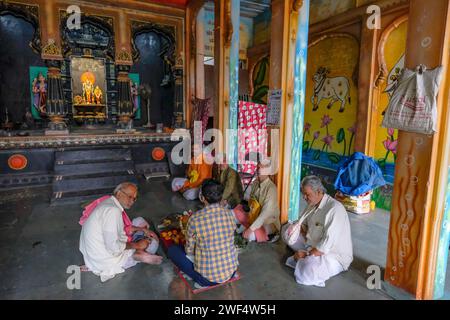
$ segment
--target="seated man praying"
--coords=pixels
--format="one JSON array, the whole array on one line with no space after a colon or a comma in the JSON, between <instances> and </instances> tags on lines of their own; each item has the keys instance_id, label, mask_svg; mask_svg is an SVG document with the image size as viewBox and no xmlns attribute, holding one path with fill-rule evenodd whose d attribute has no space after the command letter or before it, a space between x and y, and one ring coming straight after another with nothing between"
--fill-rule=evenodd
<instances>
[{"instance_id":1,"label":"seated man praying","mask_svg":"<svg viewBox=\"0 0 450 320\"><path fill-rule=\"evenodd\" d=\"M269 161L263 163L259 162L257 167L258 173L256 180L252 184L249 202L250 210L248 214L243 212L243 206L238 206L234 211L236 218L246 229L243 233L243 237L250 241L264 242L267 241L276 241L279 237L279 233L281 228L280 223L280 211L278 201L278 197L277 188L270 178L269 174L271 166Z\"/></svg>"},{"instance_id":2,"label":"seated man praying","mask_svg":"<svg viewBox=\"0 0 450 320\"><path fill-rule=\"evenodd\" d=\"M218 165L219 171L217 174L216 180L224 187L224 190L221 202L221 204L227 207L233 209L242 202L243 196L243 189L241 179L237 171L230 167L227 162L226 155L222 154L223 155L219 155L220 161Z\"/></svg>"},{"instance_id":3,"label":"seated man praying","mask_svg":"<svg viewBox=\"0 0 450 320\"><path fill-rule=\"evenodd\" d=\"M172 191L178 191L182 194L185 199L190 200L194 200L198 198L199 193L201 184L207 179L210 179L212 176L212 161L210 165L205 161L206 155L200 150L201 146L196 143L193 148L194 150L194 155L191 160L191 162L186 172L186 178L174 178L172 182Z\"/></svg>"},{"instance_id":4,"label":"seated man praying","mask_svg":"<svg viewBox=\"0 0 450 320\"><path fill-rule=\"evenodd\" d=\"M234 243L234 232L236 228L235 220L232 211L224 208L220 204L223 192L223 187L216 181L209 179L202 184L201 191L199 196L200 200L206 207L192 214L188 221L187 228L186 247L175 245L169 246L168 251L168 256L180 270L196 282L196 287L201 287L214 285L228 281L233 276L237 269L238 264L237 253Z\"/></svg>"},{"instance_id":5,"label":"seated man praying","mask_svg":"<svg viewBox=\"0 0 450 320\"><path fill-rule=\"evenodd\" d=\"M326 194L326 190L317 176L306 176L301 183L301 190L308 205L297 221L283 227L282 235L284 240L295 253L292 257L288 258L286 264L295 267L295 277L298 284L324 287L326 280L348 269L353 259L351 233L348 215L343 205L332 197Z\"/></svg>"},{"instance_id":6,"label":"seated man praying","mask_svg":"<svg viewBox=\"0 0 450 320\"><path fill-rule=\"evenodd\" d=\"M85 266L82 271L91 271L100 277L102 282L112 278L126 269L135 265L139 262L150 264L158 264L162 263L162 257L155 255L159 244L157 235L148 229L149 225L143 218L135 218L132 223L124 210L131 208L136 200L138 190L136 184L125 182L116 187L112 196L105 196L93 202L87 206L79 222L82 226L79 249L83 255Z\"/></svg>"}]
</instances>

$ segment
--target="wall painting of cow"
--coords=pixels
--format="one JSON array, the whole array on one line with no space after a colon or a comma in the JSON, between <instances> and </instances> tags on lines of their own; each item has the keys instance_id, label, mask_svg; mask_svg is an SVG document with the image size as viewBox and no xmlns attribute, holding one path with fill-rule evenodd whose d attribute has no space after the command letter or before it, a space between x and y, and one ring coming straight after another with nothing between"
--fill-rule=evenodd
<instances>
[{"instance_id":1,"label":"wall painting of cow","mask_svg":"<svg viewBox=\"0 0 450 320\"><path fill-rule=\"evenodd\" d=\"M351 105L350 90L350 85L348 79L342 76L334 77L328 77L329 69L325 67L319 67L316 72L313 76L314 86L314 93L311 98L311 101L313 105L313 111L317 110L322 99L331 99L328 104L327 107L329 110L335 102L340 101L340 107L339 112L343 112L345 110L346 100Z\"/></svg>"}]
</instances>

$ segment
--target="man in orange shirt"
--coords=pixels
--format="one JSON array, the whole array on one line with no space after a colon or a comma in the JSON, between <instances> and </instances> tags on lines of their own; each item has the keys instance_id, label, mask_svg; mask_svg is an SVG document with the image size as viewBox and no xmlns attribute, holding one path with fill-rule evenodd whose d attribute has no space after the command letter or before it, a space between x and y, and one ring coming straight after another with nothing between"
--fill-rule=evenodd
<instances>
[{"instance_id":1,"label":"man in orange shirt","mask_svg":"<svg viewBox=\"0 0 450 320\"><path fill-rule=\"evenodd\" d=\"M191 160L191 162L187 170L186 175L187 178L174 178L172 182L172 189L174 192L178 191L183 194L184 198L188 200L193 200L197 199L199 194L202 183L207 179L212 178L212 165L205 162L206 157L201 151L196 148L202 148L198 145L194 145L194 155ZM199 156L195 157L196 153Z\"/></svg>"}]
</instances>

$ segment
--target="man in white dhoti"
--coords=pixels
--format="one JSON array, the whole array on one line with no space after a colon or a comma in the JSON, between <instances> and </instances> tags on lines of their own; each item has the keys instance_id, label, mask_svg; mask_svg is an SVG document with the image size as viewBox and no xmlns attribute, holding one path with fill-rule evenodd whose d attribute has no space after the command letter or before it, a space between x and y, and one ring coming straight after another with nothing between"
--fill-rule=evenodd
<instances>
[{"instance_id":1,"label":"man in white dhoti","mask_svg":"<svg viewBox=\"0 0 450 320\"><path fill-rule=\"evenodd\" d=\"M160 264L162 261L162 257L155 255L158 245L158 239L157 235L145 226L137 226L146 224L145 220L134 219L134 226L123 209L130 209L136 200L137 194L137 186L131 183L121 183L114 191L114 195L109 197L107 196L95 203L91 204L94 208L91 212L85 213L80 221L82 226L79 249L83 255L86 269L101 277L102 282L112 278L117 274L124 272L124 270L135 265L139 262L143 262L149 264ZM136 239L138 234L140 239Z\"/></svg>"},{"instance_id":2,"label":"man in white dhoti","mask_svg":"<svg viewBox=\"0 0 450 320\"><path fill-rule=\"evenodd\" d=\"M350 225L347 212L341 203L326 194L326 190L317 176L307 176L302 180L301 187L302 194L308 205L298 220L283 227L282 235L285 242L295 251L294 255L288 258L285 264L295 268L295 277L298 284L311 285L325 287L325 281L343 271L347 270L353 259L352 243Z\"/></svg>"}]
</instances>

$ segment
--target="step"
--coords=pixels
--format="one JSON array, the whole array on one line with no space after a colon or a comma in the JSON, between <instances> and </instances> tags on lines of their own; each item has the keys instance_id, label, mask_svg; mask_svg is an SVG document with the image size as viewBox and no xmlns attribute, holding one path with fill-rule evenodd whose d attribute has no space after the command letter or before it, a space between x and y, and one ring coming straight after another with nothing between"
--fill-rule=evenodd
<instances>
[{"instance_id":1,"label":"step","mask_svg":"<svg viewBox=\"0 0 450 320\"><path fill-rule=\"evenodd\" d=\"M55 164L54 169L55 176L63 176L60 178L64 179L70 177L97 174L112 173L134 171L134 162L130 160L129 161L123 160L124 161L106 162L87 163L67 164Z\"/></svg>"},{"instance_id":2,"label":"step","mask_svg":"<svg viewBox=\"0 0 450 320\"><path fill-rule=\"evenodd\" d=\"M89 194L77 193L65 193L59 194L55 193L53 194L50 202L51 206L71 204L75 204L86 205L90 202L101 197L105 195L112 194L113 189L109 188L104 189L91 190Z\"/></svg>"},{"instance_id":3,"label":"step","mask_svg":"<svg viewBox=\"0 0 450 320\"><path fill-rule=\"evenodd\" d=\"M135 182L138 180L136 178L134 174L122 174L114 176L99 177L81 178L70 179L62 180L54 180L53 185L53 192L55 193L60 192L64 193L71 192L76 192L90 190L113 188L119 184L126 181Z\"/></svg>"},{"instance_id":4,"label":"step","mask_svg":"<svg viewBox=\"0 0 450 320\"><path fill-rule=\"evenodd\" d=\"M125 148L119 148L113 149L109 148L107 149L79 150L73 150L57 151L55 154L55 164L62 164L85 163L92 162L109 161L132 160L131 149Z\"/></svg>"}]
</instances>

